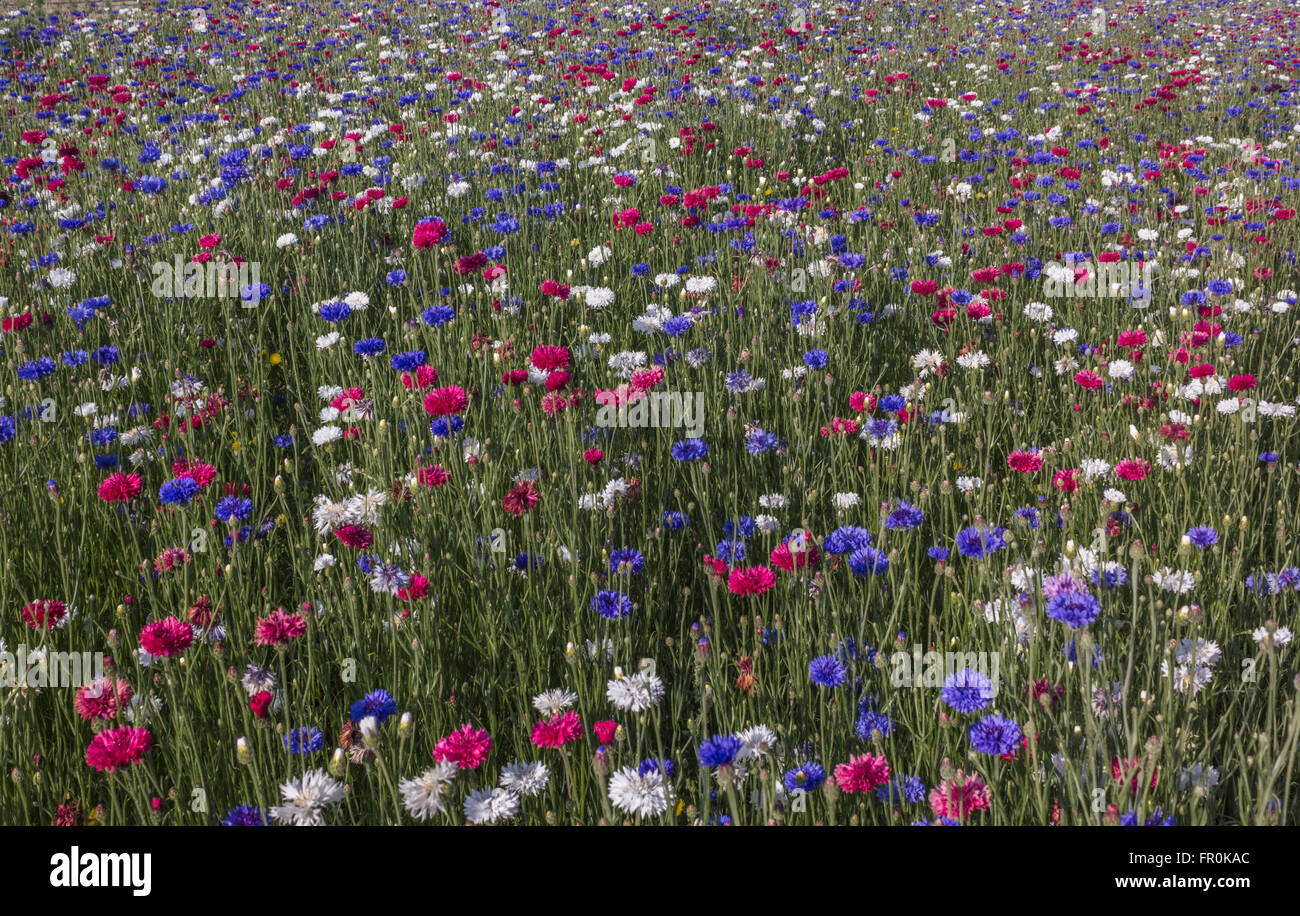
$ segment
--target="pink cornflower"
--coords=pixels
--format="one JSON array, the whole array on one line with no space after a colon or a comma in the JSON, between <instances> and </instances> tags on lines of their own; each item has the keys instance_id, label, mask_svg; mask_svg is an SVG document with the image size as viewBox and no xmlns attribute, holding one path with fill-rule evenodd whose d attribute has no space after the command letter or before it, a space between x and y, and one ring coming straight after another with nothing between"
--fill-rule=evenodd
<instances>
[{"instance_id":1,"label":"pink cornflower","mask_svg":"<svg viewBox=\"0 0 1300 916\"><path fill-rule=\"evenodd\" d=\"M618 722L611 720L594 723L593 730L599 741L603 744L610 744L614 742L616 733L618 728Z\"/></svg>"},{"instance_id":2,"label":"pink cornflower","mask_svg":"<svg viewBox=\"0 0 1300 916\"><path fill-rule=\"evenodd\" d=\"M850 756L848 761L837 766L834 771L835 780L841 790L848 793L867 793L888 782L890 775L890 768L885 755L877 756L868 754Z\"/></svg>"},{"instance_id":3,"label":"pink cornflower","mask_svg":"<svg viewBox=\"0 0 1300 916\"><path fill-rule=\"evenodd\" d=\"M565 744L578 738L582 731L581 722L576 712L571 710L561 714L557 714L549 719L536 722L532 732L532 742L535 746L545 748L560 748Z\"/></svg>"},{"instance_id":4,"label":"pink cornflower","mask_svg":"<svg viewBox=\"0 0 1300 916\"><path fill-rule=\"evenodd\" d=\"M461 386L448 386L432 390L424 397L423 406L427 413L434 416L445 416L458 414L464 411L468 404L468 398Z\"/></svg>"},{"instance_id":5,"label":"pink cornflower","mask_svg":"<svg viewBox=\"0 0 1300 916\"><path fill-rule=\"evenodd\" d=\"M102 719L110 720L116 717L117 713L129 704L133 696L133 692L127 681L121 678L100 677L78 689L75 697L74 704L77 714L84 720Z\"/></svg>"},{"instance_id":6,"label":"pink cornflower","mask_svg":"<svg viewBox=\"0 0 1300 916\"><path fill-rule=\"evenodd\" d=\"M178 477L188 477L194 480L201 488L206 486L216 478L216 468L201 462L192 462L182 459L173 463L173 473Z\"/></svg>"},{"instance_id":7,"label":"pink cornflower","mask_svg":"<svg viewBox=\"0 0 1300 916\"><path fill-rule=\"evenodd\" d=\"M138 495L142 489L142 480L138 474L113 473L98 487L98 494L101 500L108 502L126 501Z\"/></svg>"},{"instance_id":8,"label":"pink cornflower","mask_svg":"<svg viewBox=\"0 0 1300 916\"><path fill-rule=\"evenodd\" d=\"M354 548L366 548L373 542L373 533L363 525L346 525L335 530L334 533L337 539L346 546Z\"/></svg>"},{"instance_id":9,"label":"pink cornflower","mask_svg":"<svg viewBox=\"0 0 1300 916\"><path fill-rule=\"evenodd\" d=\"M503 499L502 504L505 510L516 517L521 517L525 512L530 511L536 506L540 498L533 481L525 480L513 486Z\"/></svg>"},{"instance_id":10,"label":"pink cornflower","mask_svg":"<svg viewBox=\"0 0 1300 916\"><path fill-rule=\"evenodd\" d=\"M1016 450L1010 453L1007 460L1008 467L1016 471L1024 473L1032 473L1041 470L1043 463L1042 457L1032 452Z\"/></svg>"},{"instance_id":11,"label":"pink cornflower","mask_svg":"<svg viewBox=\"0 0 1300 916\"><path fill-rule=\"evenodd\" d=\"M486 760L492 745L491 737L487 731L474 728L471 724L466 724L438 742L433 752L434 761L454 761L461 769L476 769Z\"/></svg>"},{"instance_id":12,"label":"pink cornflower","mask_svg":"<svg viewBox=\"0 0 1300 916\"><path fill-rule=\"evenodd\" d=\"M570 361L570 355L567 347L551 345L539 346L532 351L531 362L538 369L544 371L566 368Z\"/></svg>"},{"instance_id":13,"label":"pink cornflower","mask_svg":"<svg viewBox=\"0 0 1300 916\"><path fill-rule=\"evenodd\" d=\"M941 780L939 784L932 788L930 795L930 804L936 816L963 819L973 811L986 810L990 807L991 799L989 788L977 774L966 775L962 770L958 770L951 779Z\"/></svg>"},{"instance_id":14,"label":"pink cornflower","mask_svg":"<svg viewBox=\"0 0 1300 916\"><path fill-rule=\"evenodd\" d=\"M86 763L100 771L112 772L116 768L123 765L138 762L152 746L152 735L147 729L127 726L100 732L91 741L86 752Z\"/></svg>"},{"instance_id":15,"label":"pink cornflower","mask_svg":"<svg viewBox=\"0 0 1300 916\"><path fill-rule=\"evenodd\" d=\"M180 652L192 644L193 638L193 627L173 615L146 625L140 633L140 646L151 655L171 656Z\"/></svg>"},{"instance_id":16,"label":"pink cornflower","mask_svg":"<svg viewBox=\"0 0 1300 916\"><path fill-rule=\"evenodd\" d=\"M303 635L306 630L306 622L299 614L286 612L283 608L278 608L267 617L257 622L255 642L259 645L268 646L281 646Z\"/></svg>"},{"instance_id":17,"label":"pink cornflower","mask_svg":"<svg viewBox=\"0 0 1300 916\"><path fill-rule=\"evenodd\" d=\"M51 630L62 623L66 613L66 607L63 602L52 599L37 599L24 606L21 613L23 618L32 629L44 629Z\"/></svg>"},{"instance_id":18,"label":"pink cornflower","mask_svg":"<svg viewBox=\"0 0 1300 916\"><path fill-rule=\"evenodd\" d=\"M729 575L727 584L730 591L734 594L743 596L761 594L771 589L775 583L775 575L767 566L755 566L751 567L733 569Z\"/></svg>"},{"instance_id":19,"label":"pink cornflower","mask_svg":"<svg viewBox=\"0 0 1300 916\"><path fill-rule=\"evenodd\" d=\"M1142 481L1149 471L1149 464L1143 459L1125 459L1117 464L1115 468L1116 475L1121 479L1133 481Z\"/></svg>"}]
</instances>

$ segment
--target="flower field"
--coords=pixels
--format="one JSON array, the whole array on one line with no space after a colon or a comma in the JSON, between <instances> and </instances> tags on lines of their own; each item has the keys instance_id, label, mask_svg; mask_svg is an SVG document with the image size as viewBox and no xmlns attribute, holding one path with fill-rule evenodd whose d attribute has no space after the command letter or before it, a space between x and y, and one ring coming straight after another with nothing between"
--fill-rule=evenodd
<instances>
[{"instance_id":1,"label":"flower field","mask_svg":"<svg viewBox=\"0 0 1300 916\"><path fill-rule=\"evenodd\" d=\"M1300 718L1294 624L1300 588L1297 404L1300 46L1295 12L1258 2L722 2L215 2L48 6L0 15L0 332L0 823L37 825L1295 825Z\"/></svg>"}]
</instances>

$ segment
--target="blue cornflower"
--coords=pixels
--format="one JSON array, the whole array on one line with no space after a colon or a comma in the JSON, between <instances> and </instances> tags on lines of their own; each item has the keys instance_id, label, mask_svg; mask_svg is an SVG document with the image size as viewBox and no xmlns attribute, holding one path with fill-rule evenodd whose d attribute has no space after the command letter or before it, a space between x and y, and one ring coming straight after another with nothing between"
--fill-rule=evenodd
<instances>
[{"instance_id":1,"label":"blue cornflower","mask_svg":"<svg viewBox=\"0 0 1300 916\"><path fill-rule=\"evenodd\" d=\"M1021 728L1017 723L996 714L990 714L970 727L970 739L975 750L980 753L991 754L1010 754L1019 746L1022 736Z\"/></svg>"},{"instance_id":2,"label":"blue cornflower","mask_svg":"<svg viewBox=\"0 0 1300 916\"><path fill-rule=\"evenodd\" d=\"M422 319L425 323L434 327L440 327L448 323L454 319L456 314L455 309L449 306L441 305L443 306L432 306L424 310L421 315Z\"/></svg>"},{"instance_id":3,"label":"blue cornflower","mask_svg":"<svg viewBox=\"0 0 1300 916\"><path fill-rule=\"evenodd\" d=\"M887 554L883 551L868 546L855 551L850 555L849 562L850 569L857 575L864 577L870 575L882 576L887 572L889 564Z\"/></svg>"},{"instance_id":4,"label":"blue cornflower","mask_svg":"<svg viewBox=\"0 0 1300 916\"><path fill-rule=\"evenodd\" d=\"M243 805L228 810L226 817L221 823L225 826L269 826L269 818L258 807L251 805Z\"/></svg>"},{"instance_id":5,"label":"blue cornflower","mask_svg":"<svg viewBox=\"0 0 1300 916\"><path fill-rule=\"evenodd\" d=\"M826 350L819 349L815 349L805 353L802 358L805 365L812 369L820 369L825 367L829 361L829 356Z\"/></svg>"},{"instance_id":6,"label":"blue cornflower","mask_svg":"<svg viewBox=\"0 0 1300 916\"><path fill-rule=\"evenodd\" d=\"M609 563L611 573L623 575L632 574L639 574L643 571L645 563L643 554L634 548L620 548L610 552Z\"/></svg>"},{"instance_id":7,"label":"blue cornflower","mask_svg":"<svg viewBox=\"0 0 1300 916\"><path fill-rule=\"evenodd\" d=\"M739 539L727 539L718 543L715 550L716 557L725 561L728 566L736 566L743 562L747 554L745 542Z\"/></svg>"},{"instance_id":8,"label":"blue cornflower","mask_svg":"<svg viewBox=\"0 0 1300 916\"><path fill-rule=\"evenodd\" d=\"M698 753L698 759L701 765L707 767L717 767L731 764L741 749L743 744L742 740L737 736L716 734L701 744Z\"/></svg>"},{"instance_id":9,"label":"blue cornflower","mask_svg":"<svg viewBox=\"0 0 1300 916\"><path fill-rule=\"evenodd\" d=\"M163 484L159 492L160 501L165 504L181 504L188 503L200 489L198 484L192 477L180 477Z\"/></svg>"},{"instance_id":10,"label":"blue cornflower","mask_svg":"<svg viewBox=\"0 0 1300 916\"><path fill-rule=\"evenodd\" d=\"M823 546L826 552L833 555L842 554L848 554L872 545L872 535L864 528L853 526L842 526L826 536L823 542Z\"/></svg>"},{"instance_id":11,"label":"blue cornflower","mask_svg":"<svg viewBox=\"0 0 1300 916\"><path fill-rule=\"evenodd\" d=\"M876 789L876 796L880 801L893 804L903 801L913 804L923 801L926 796L926 789L924 783L917 776L900 775L892 778L888 784L880 786Z\"/></svg>"},{"instance_id":12,"label":"blue cornflower","mask_svg":"<svg viewBox=\"0 0 1300 916\"><path fill-rule=\"evenodd\" d=\"M642 759L638 769L639 774L644 776L651 772L661 772L666 776L671 778L675 773L675 766L670 758L651 758Z\"/></svg>"},{"instance_id":13,"label":"blue cornflower","mask_svg":"<svg viewBox=\"0 0 1300 916\"><path fill-rule=\"evenodd\" d=\"M976 526L970 526L959 532L956 538L957 548L962 555L969 558L981 558L999 550L1006 548L1007 543L1005 539L1006 529L996 526L987 526L983 528Z\"/></svg>"},{"instance_id":14,"label":"blue cornflower","mask_svg":"<svg viewBox=\"0 0 1300 916\"><path fill-rule=\"evenodd\" d=\"M284 746L293 754L300 755L318 751L323 747L324 737L321 731L314 727L303 727L297 729L293 729L283 737Z\"/></svg>"},{"instance_id":15,"label":"blue cornflower","mask_svg":"<svg viewBox=\"0 0 1300 916\"><path fill-rule=\"evenodd\" d=\"M975 712L986 707L996 694L996 688L991 679L984 674L968 667L949 675L942 684L941 695L942 701L955 711L963 714Z\"/></svg>"},{"instance_id":16,"label":"blue cornflower","mask_svg":"<svg viewBox=\"0 0 1300 916\"><path fill-rule=\"evenodd\" d=\"M622 619L630 615L632 611L632 602L629 597L616 590L601 590L590 600L590 608L606 619Z\"/></svg>"},{"instance_id":17,"label":"blue cornflower","mask_svg":"<svg viewBox=\"0 0 1300 916\"><path fill-rule=\"evenodd\" d=\"M671 454L674 459L680 462L700 461L707 456L709 451L708 445L700 438L691 438L678 441L671 447Z\"/></svg>"},{"instance_id":18,"label":"blue cornflower","mask_svg":"<svg viewBox=\"0 0 1300 916\"><path fill-rule=\"evenodd\" d=\"M215 509L215 518L220 521L231 522L244 519L252 512L253 504L250 499L228 496L218 502Z\"/></svg>"},{"instance_id":19,"label":"blue cornflower","mask_svg":"<svg viewBox=\"0 0 1300 916\"><path fill-rule=\"evenodd\" d=\"M1207 526L1198 526L1191 529L1187 532L1187 536L1192 545L1200 549L1205 549L1212 546L1218 542L1218 534L1214 528Z\"/></svg>"},{"instance_id":20,"label":"blue cornflower","mask_svg":"<svg viewBox=\"0 0 1300 916\"><path fill-rule=\"evenodd\" d=\"M931 559L937 562L945 562L948 558L950 554L950 550L945 547L936 545L931 547L927 550L927 556Z\"/></svg>"},{"instance_id":21,"label":"blue cornflower","mask_svg":"<svg viewBox=\"0 0 1300 916\"><path fill-rule=\"evenodd\" d=\"M922 510L904 501L900 501L897 508L888 515L884 522L884 528L892 530L909 530L920 526L925 518Z\"/></svg>"},{"instance_id":22,"label":"blue cornflower","mask_svg":"<svg viewBox=\"0 0 1300 916\"><path fill-rule=\"evenodd\" d=\"M809 663L809 676L814 683L820 686L834 688L843 684L847 678L847 668L834 654L817 657Z\"/></svg>"},{"instance_id":23,"label":"blue cornflower","mask_svg":"<svg viewBox=\"0 0 1300 916\"><path fill-rule=\"evenodd\" d=\"M427 359L425 351L417 350L393 355L390 359L390 366L394 371L410 372L425 364Z\"/></svg>"},{"instance_id":24,"label":"blue cornflower","mask_svg":"<svg viewBox=\"0 0 1300 916\"><path fill-rule=\"evenodd\" d=\"M1046 609L1047 616L1065 623L1075 629L1087 626L1101 614L1101 607L1097 599L1089 593L1078 591L1065 591L1055 595L1048 601Z\"/></svg>"},{"instance_id":25,"label":"blue cornflower","mask_svg":"<svg viewBox=\"0 0 1300 916\"><path fill-rule=\"evenodd\" d=\"M787 771L783 777L783 782L787 792L793 793L798 790L809 792L815 791L822 785L826 778L826 771L820 764L814 761L806 761Z\"/></svg>"},{"instance_id":26,"label":"blue cornflower","mask_svg":"<svg viewBox=\"0 0 1300 916\"><path fill-rule=\"evenodd\" d=\"M745 442L746 451L750 454L756 456L768 451L777 450L780 446L780 441L776 434L757 428L747 435Z\"/></svg>"},{"instance_id":27,"label":"blue cornflower","mask_svg":"<svg viewBox=\"0 0 1300 916\"><path fill-rule=\"evenodd\" d=\"M386 348L386 342L381 338L375 337L355 341L353 348L355 353L360 356L368 358L375 356L383 352Z\"/></svg>"},{"instance_id":28,"label":"blue cornflower","mask_svg":"<svg viewBox=\"0 0 1300 916\"><path fill-rule=\"evenodd\" d=\"M357 722L368 716L374 716L380 725L398 710L395 699L383 688L372 691L351 705L350 712L352 721Z\"/></svg>"}]
</instances>

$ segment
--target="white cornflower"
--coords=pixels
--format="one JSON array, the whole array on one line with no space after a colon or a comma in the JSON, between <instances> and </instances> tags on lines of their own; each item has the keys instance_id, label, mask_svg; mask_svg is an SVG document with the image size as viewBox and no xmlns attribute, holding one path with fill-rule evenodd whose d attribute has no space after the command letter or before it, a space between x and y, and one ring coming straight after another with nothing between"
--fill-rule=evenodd
<instances>
[{"instance_id":1,"label":"white cornflower","mask_svg":"<svg viewBox=\"0 0 1300 916\"><path fill-rule=\"evenodd\" d=\"M578 698L574 692L564 688L558 688L545 691L532 698L532 706L544 716L551 717L568 709L576 703Z\"/></svg>"},{"instance_id":2,"label":"white cornflower","mask_svg":"<svg viewBox=\"0 0 1300 916\"><path fill-rule=\"evenodd\" d=\"M1216 786L1219 782L1220 775L1217 768L1199 763L1183 769L1179 776L1179 789L1184 790L1190 788L1203 788L1208 789Z\"/></svg>"},{"instance_id":3,"label":"white cornflower","mask_svg":"<svg viewBox=\"0 0 1300 916\"><path fill-rule=\"evenodd\" d=\"M1046 322L1051 320L1053 313L1052 309L1048 304L1037 302L1031 302L1024 307L1023 314L1031 320L1038 322Z\"/></svg>"},{"instance_id":4,"label":"white cornflower","mask_svg":"<svg viewBox=\"0 0 1300 916\"><path fill-rule=\"evenodd\" d=\"M589 308L596 309L602 309L607 307L615 301L615 293L610 289L603 287L596 287L588 289L584 297L584 302Z\"/></svg>"},{"instance_id":5,"label":"white cornflower","mask_svg":"<svg viewBox=\"0 0 1300 916\"><path fill-rule=\"evenodd\" d=\"M704 277L690 277L685 282L685 290L690 293L703 295L713 292L717 286L717 280L709 276Z\"/></svg>"},{"instance_id":6,"label":"white cornflower","mask_svg":"<svg viewBox=\"0 0 1300 916\"><path fill-rule=\"evenodd\" d=\"M1118 505L1126 502L1126 495L1120 490L1113 488L1108 488L1103 491L1103 498L1110 502Z\"/></svg>"},{"instance_id":7,"label":"white cornflower","mask_svg":"<svg viewBox=\"0 0 1300 916\"><path fill-rule=\"evenodd\" d=\"M1153 579L1160 588L1179 594L1189 592L1195 585L1195 575L1189 571L1175 571L1166 567L1153 574Z\"/></svg>"},{"instance_id":8,"label":"white cornflower","mask_svg":"<svg viewBox=\"0 0 1300 916\"><path fill-rule=\"evenodd\" d=\"M1090 482L1106 476L1111 472L1111 465L1102 459L1090 458L1084 460L1081 464L1081 469L1084 475L1086 482Z\"/></svg>"},{"instance_id":9,"label":"white cornflower","mask_svg":"<svg viewBox=\"0 0 1300 916\"><path fill-rule=\"evenodd\" d=\"M655 675L640 672L636 674L607 681L607 700L622 712L639 712L649 709L658 704L664 695L665 690L662 680Z\"/></svg>"},{"instance_id":10,"label":"white cornflower","mask_svg":"<svg viewBox=\"0 0 1300 916\"><path fill-rule=\"evenodd\" d=\"M343 432L341 428L333 425L328 425L320 428L313 432L311 439L314 445L319 447L333 442L342 438Z\"/></svg>"},{"instance_id":11,"label":"white cornflower","mask_svg":"<svg viewBox=\"0 0 1300 916\"><path fill-rule=\"evenodd\" d=\"M522 797L532 797L540 794L548 785L550 773L549 768L542 762L531 762L527 763L516 761L502 767L500 779L501 787Z\"/></svg>"},{"instance_id":12,"label":"white cornflower","mask_svg":"<svg viewBox=\"0 0 1300 916\"><path fill-rule=\"evenodd\" d=\"M786 497L782 494L774 493L772 494L761 495L758 499L758 503L760 507L765 509L774 510L785 508L787 504Z\"/></svg>"},{"instance_id":13,"label":"white cornflower","mask_svg":"<svg viewBox=\"0 0 1300 916\"><path fill-rule=\"evenodd\" d=\"M982 485L982 479L970 476L959 476L956 481L957 487L963 492L970 492L980 488Z\"/></svg>"},{"instance_id":14,"label":"white cornflower","mask_svg":"<svg viewBox=\"0 0 1300 916\"><path fill-rule=\"evenodd\" d=\"M467 819L474 824L493 823L497 821L514 817L519 810L519 796L513 792L503 788L484 788L474 792L465 800L464 811Z\"/></svg>"},{"instance_id":15,"label":"white cornflower","mask_svg":"<svg viewBox=\"0 0 1300 916\"><path fill-rule=\"evenodd\" d=\"M612 249L607 246L597 246L588 253L587 260L593 266L598 266L606 261L612 254Z\"/></svg>"},{"instance_id":16,"label":"white cornflower","mask_svg":"<svg viewBox=\"0 0 1300 916\"><path fill-rule=\"evenodd\" d=\"M735 757L740 760L751 760L766 756L779 756L780 751L778 737L772 730L765 725L757 725L744 730L735 735L742 741L742 746Z\"/></svg>"},{"instance_id":17,"label":"white cornflower","mask_svg":"<svg viewBox=\"0 0 1300 916\"><path fill-rule=\"evenodd\" d=\"M327 806L342 801L345 795L344 787L321 769L313 769L304 774L299 780L285 783L279 786L285 805L271 807L270 812L275 820L297 826L320 826L325 824L322 809Z\"/></svg>"},{"instance_id":18,"label":"white cornflower","mask_svg":"<svg viewBox=\"0 0 1300 916\"><path fill-rule=\"evenodd\" d=\"M1292 632L1286 627L1278 627L1270 634L1269 630L1266 626L1262 626L1253 631L1252 636L1254 640L1257 644L1263 644L1271 637L1273 646L1280 648L1288 644L1292 640L1293 636Z\"/></svg>"},{"instance_id":19,"label":"white cornflower","mask_svg":"<svg viewBox=\"0 0 1300 916\"><path fill-rule=\"evenodd\" d=\"M651 770L642 775L634 767L624 767L615 772L609 780L608 795L611 803L622 812L645 818L656 817L667 812L671 798L671 789L659 770Z\"/></svg>"},{"instance_id":20,"label":"white cornflower","mask_svg":"<svg viewBox=\"0 0 1300 916\"><path fill-rule=\"evenodd\" d=\"M861 503L861 499L858 494L846 492L835 493L833 497L833 502L836 508L840 510L846 510L855 507Z\"/></svg>"},{"instance_id":21,"label":"white cornflower","mask_svg":"<svg viewBox=\"0 0 1300 916\"><path fill-rule=\"evenodd\" d=\"M407 812L422 821L432 816L446 811L446 800L445 796L453 781L458 769L457 765L454 761L444 760L427 769L414 779L405 779L399 782L399 786Z\"/></svg>"}]
</instances>

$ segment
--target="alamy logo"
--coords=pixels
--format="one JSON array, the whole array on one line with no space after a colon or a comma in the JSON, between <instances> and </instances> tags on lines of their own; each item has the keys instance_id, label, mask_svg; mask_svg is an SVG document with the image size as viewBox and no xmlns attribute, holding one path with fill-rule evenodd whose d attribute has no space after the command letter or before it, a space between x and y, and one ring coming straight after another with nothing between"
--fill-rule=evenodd
<instances>
[{"instance_id":1,"label":"alamy logo","mask_svg":"<svg viewBox=\"0 0 1300 916\"><path fill-rule=\"evenodd\" d=\"M993 699L997 696L999 681L999 665L1000 657L998 652L953 652L923 651L920 644L913 646L913 652L898 651L891 654L891 683L893 687L941 688L945 679L965 669L969 669L987 678L987 683L980 686L979 692L982 699Z\"/></svg>"},{"instance_id":2,"label":"alamy logo","mask_svg":"<svg viewBox=\"0 0 1300 916\"><path fill-rule=\"evenodd\" d=\"M136 897L148 896L151 891L151 853L82 853L78 846L72 846L69 853L57 853L51 857L50 885L54 887L129 887Z\"/></svg>"},{"instance_id":3,"label":"alamy logo","mask_svg":"<svg viewBox=\"0 0 1300 916\"><path fill-rule=\"evenodd\" d=\"M1150 303L1153 278L1158 269L1156 261L1134 262L1124 260L1098 261L1066 255L1064 262L1049 261L1044 265L1042 273L1045 278L1045 296L1050 297L1079 298L1128 298L1140 309Z\"/></svg>"},{"instance_id":4,"label":"alamy logo","mask_svg":"<svg viewBox=\"0 0 1300 916\"><path fill-rule=\"evenodd\" d=\"M104 657L102 652L54 652L41 648L29 651L27 646L19 644L16 654L0 649L0 686L12 688L46 688L86 686L104 678Z\"/></svg>"},{"instance_id":5,"label":"alamy logo","mask_svg":"<svg viewBox=\"0 0 1300 916\"><path fill-rule=\"evenodd\" d=\"M260 266L259 262L220 262L213 260L201 263L186 260L178 253L173 262L159 261L152 264L151 271L153 275L151 291L154 296L162 298L242 298L244 307L256 307L261 296Z\"/></svg>"},{"instance_id":6,"label":"alamy logo","mask_svg":"<svg viewBox=\"0 0 1300 916\"><path fill-rule=\"evenodd\" d=\"M687 438L698 438L702 436L704 405L704 392L654 392L635 400L615 403L612 396L603 402L597 413L596 426L607 428L620 427L631 428L685 428Z\"/></svg>"}]
</instances>

